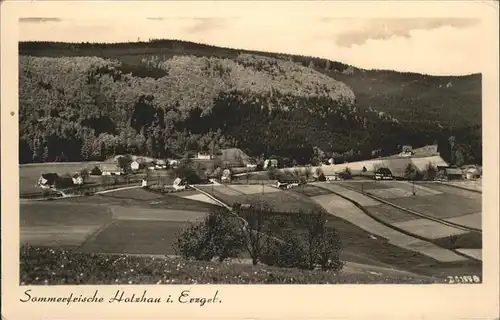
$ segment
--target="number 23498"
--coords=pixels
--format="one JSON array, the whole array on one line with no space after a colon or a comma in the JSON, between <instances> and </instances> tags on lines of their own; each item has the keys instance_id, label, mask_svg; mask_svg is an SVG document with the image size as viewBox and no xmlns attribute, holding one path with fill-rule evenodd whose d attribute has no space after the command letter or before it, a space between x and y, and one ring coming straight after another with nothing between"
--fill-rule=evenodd
<instances>
[{"instance_id":1,"label":"number 23498","mask_svg":"<svg viewBox=\"0 0 500 320\"><path fill-rule=\"evenodd\" d=\"M451 284L470 283L479 283L481 282L481 278L475 275L471 275L473 276L447 276L447 283Z\"/></svg>"}]
</instances>

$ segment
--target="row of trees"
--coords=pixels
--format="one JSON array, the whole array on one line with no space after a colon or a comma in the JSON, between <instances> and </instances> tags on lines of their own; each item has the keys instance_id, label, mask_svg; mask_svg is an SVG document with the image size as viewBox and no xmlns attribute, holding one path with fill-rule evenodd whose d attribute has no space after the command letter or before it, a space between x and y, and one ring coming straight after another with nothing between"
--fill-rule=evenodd
<instances>
[{"instance_id":1,"label":"row of trees","mask_svg":"<svg viewBox=\"0 0 500 320\"><path fill-rule=\"evenodd\" d=\"M263 263L269 265L294 268L313 269L318 267L324 270L339 271L343 265L340 256L342 250L339 236L335 229L328 226L325 216L322 212L301 212L290 214L282 214L272 211L265 203L261 203L242 210L240 205L235 205L235 213L223 209L209 214L203 221L191 224L179 234L174 246L177 253L188 259L203 260L207 261L214 260L222 261L226 259L240 257L243 252L251 257L253 264Z\"/></svg>"}]
</instances>

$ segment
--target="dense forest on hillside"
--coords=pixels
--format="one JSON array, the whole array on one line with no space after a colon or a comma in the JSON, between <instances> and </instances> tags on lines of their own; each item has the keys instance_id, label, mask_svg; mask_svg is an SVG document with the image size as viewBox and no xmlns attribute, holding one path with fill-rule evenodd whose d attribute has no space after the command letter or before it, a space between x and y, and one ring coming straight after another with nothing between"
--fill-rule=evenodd
<instances>
[{"instance_id":1,"label":"dense forest on hillside","mask_svg":"<svg viewBox=\"0 0 500 320\"><path fill-rule=\"evenodd\" d=\"M187 151L201 151L216 152L218 148L239 147L252 156L293 156L298 163L308 163L317 147L329 154L344 154L351 160L371 157L373 150L381 149L382 155L395 153L402 144L422 145L438 142L444 158L449 158L449 136L455 136L455 147L462 162L481 162L481 75L462 77L435 77L386 71L366 71L336 62L318 58L228 49L179 41L164 40L144 43L106 44L77 44L30 42L20 44L19 92L20 106L20 162L71 161L102 159L112 155L127 152L159 157L180 157Z\"/></svg>"}]
</instances>

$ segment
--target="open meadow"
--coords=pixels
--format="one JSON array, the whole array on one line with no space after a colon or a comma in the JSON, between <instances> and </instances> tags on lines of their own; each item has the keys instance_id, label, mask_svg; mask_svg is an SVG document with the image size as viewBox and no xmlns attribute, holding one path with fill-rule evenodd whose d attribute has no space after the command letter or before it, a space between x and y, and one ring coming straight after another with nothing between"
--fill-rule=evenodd
<instances>
[{"instance_id":1,"label":"open meadow","mask_svg":"<svg viewBox=\"0 0 500 320\"><path fill-rule=\"evenodd\" d=\"M21 204L20 213L21 245L33 245L68 248L74 248L80 251L88 252L121 253L167 254L173 254L172 246L177 234L188 222L203 219L208 212L215 210L220 207L208 203L196 201L173 195L163 195L137 188L122 190L86 197L71 198L49 201L34 201Z\"/></svg>"}]
</instances>

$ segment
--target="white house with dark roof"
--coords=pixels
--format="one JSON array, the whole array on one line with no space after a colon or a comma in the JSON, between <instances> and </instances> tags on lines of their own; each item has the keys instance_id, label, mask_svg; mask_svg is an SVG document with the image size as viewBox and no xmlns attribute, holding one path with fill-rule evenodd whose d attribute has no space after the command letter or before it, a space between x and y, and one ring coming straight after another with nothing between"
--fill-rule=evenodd
<instances>
[{"instance_id":1,"label":"white house with dark roof","mask_svg":"<svg viewBox=\"0 0 500 320\"><path fill-rule=\"evenodd\" d=\"M118 163L113 162L109 162L107 163L103 163L100 165L100 169L102 173L102 175L121 175L122 173L122 171L118 164Z\"/></svg>"}]
</instances>

